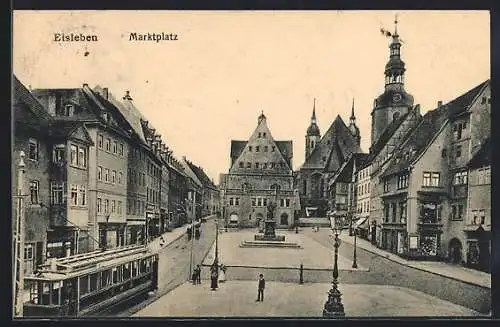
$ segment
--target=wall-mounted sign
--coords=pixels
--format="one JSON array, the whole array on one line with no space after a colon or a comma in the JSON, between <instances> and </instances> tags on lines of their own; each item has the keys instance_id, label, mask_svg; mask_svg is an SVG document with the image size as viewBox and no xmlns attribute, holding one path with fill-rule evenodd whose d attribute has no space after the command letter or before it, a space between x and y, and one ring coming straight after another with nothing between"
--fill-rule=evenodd
<instances>
[{"instance_id":1,"label":"wall-mounted sign","mask_svg":"<svg viewBox=\"0 0 500 327\"><path fill-rule=\"evenodd\" d=\"M412 249L417 249L418 247L418 236L409 236L409 248Z\"/></svg>"}]
</instances>

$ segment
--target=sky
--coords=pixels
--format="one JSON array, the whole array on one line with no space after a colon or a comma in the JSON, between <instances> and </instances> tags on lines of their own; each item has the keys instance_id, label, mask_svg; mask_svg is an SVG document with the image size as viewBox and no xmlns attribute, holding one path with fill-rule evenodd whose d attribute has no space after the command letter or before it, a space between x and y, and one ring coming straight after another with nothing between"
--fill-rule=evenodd
<instances>
[{"instance_id":1,"label":"sky","mask_svg":"<svg viewBox=\"0 0 500 327\"><path fill-rule=\"evenodd\" d=\"M83 85L107 87L111 93L120 98L129 90L134 102L178 158L185 156L198 165L218 184L220 173L227 173L230 163L230 140L248 140L257 125L257 119L262 110L265 114L273 137L277 140L293 140L293 168L297 169L304 162L305 132L310 123L314 97L318 123L322 136L338 114L348 124L353 98L358 127L361 131L361 148L367 152L370 145L371 114L374 99L384 91L384 68L389 56L389 39L381 34L380 27L393 31L395 14L398 18L398 32L404 43L401 51L403 60L406 64L405 87L424 113L435 108L438 100L447 103L490 77L490 17L487 11L195 11L13 11L13 72L25 86L33 88L75 88ZM130 33L176 33L178 41L130 41ZM80 33L97 35L98 42L54 42L54 33Z\"/></svg>"}]
</instances>

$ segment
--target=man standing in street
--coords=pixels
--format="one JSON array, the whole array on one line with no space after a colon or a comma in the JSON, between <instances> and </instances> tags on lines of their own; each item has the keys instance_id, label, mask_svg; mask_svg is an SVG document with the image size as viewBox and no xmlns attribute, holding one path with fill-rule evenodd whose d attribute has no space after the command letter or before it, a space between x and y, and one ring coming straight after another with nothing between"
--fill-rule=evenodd
<instances>
[{"instance_id":1,"label":"man standing in street","mask_svg":"<svg viewBox=\"0 0 500 327\"><path fill-rule=\"evenodd\" d=\"M198 264L196 268L196 284L201 284L201 266Z\"/></svg>"},{"instance_id":2,"label":"man standing in street","mask_svg":"<svg viewBox=\"0 0 500 327\"><path fill-rule=\"evenodd\" d=\"M260 273L259 277L258 286L258 297L256 301L259 302L259 301L263 302L264 298L265 280L262 273L261 275Z\"/></svg>"}]
</instances>

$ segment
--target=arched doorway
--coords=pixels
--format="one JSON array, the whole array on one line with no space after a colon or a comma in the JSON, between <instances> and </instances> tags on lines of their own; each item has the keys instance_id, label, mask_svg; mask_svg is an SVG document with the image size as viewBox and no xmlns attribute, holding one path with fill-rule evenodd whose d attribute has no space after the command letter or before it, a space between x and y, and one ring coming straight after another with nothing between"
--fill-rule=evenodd
<instances>
[{"instance_id":1,"label":"arched doorway","mask_svg":"<svg viewBox=\"0 0 500 327\"><path fill-rule=\"evenodd\" d=\"M282 213L280 217L280 224L283 225L288 225L288 214L286 213Z\"/></svg>"},{"instance_id":2,"label":"arched doorway","mask_svg":"<svg viewBox=\"0 0 500 327\"><path fill-rule=\"evenodd\" d=\"M450 240L449 247L449 258L450 262L456 264L460 264L462 261L462 245L459 239L455 238L454 238Z\"/></svg>"}]
</instances>

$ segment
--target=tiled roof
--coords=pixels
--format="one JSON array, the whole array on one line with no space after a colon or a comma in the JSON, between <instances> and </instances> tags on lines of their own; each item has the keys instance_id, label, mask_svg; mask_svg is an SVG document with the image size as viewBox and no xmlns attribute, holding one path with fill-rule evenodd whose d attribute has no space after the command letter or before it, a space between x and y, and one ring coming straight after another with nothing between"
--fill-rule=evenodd
<instances>
[{"instance_id":1,"label":"tiled roof","mask_svg":"<svg viewBox=\"0 0 500 327\"><path fill-rule=\"evenodd\" d=\"M288 141L275 141L276 144L279 150L284 157L290 167L291 167L291 161L293 157L293 148L292 141L290 140Z\"/></svg>"},{"instance_id":2,"label":"tiled roof","mask_svg":"<svg viewBox=\"0 0 500 327\"><path fill-rule=\"evenodd\" d=\"M47 111L38 101L26 87L19 81L15 75L13 77L13 95L16 100L26 104L30 111L38 118L43 121L47 122L47 123L53 120L51 116ZM14 113L14 117L16 116Z\"/></svg>"},{"instance_id":3,"label":"tiled roof","mask_svg":"<svg viewBox=\"0 0 500 327\"><path fill-rule=\"evenodd\" d=\"M464 94L444 105L426 113L423 117L422 121L415 127L406 141L394 155L382 176L389 176L405 169L424 152L443 124L450 118L464 112L468 109L487 81L475 87Z\"/></svg>"},{"instance_id":4,"label":"tiled roof","mask_svg":"<svg viewBox=\"0 0 500 327\"><path fill-rule=\"evenodd\" d=\"M57 138L65 138L67 137L77 129L82 123L77 121L62 121L56 120L50 124L50 135Z\"/></svg>"},{"instance_id":5,"label":"tiled roof","mask_svg":"<svg viewBox=\"0 0 500 327\"><path fill-rule=\"evenodd\" d=\"M395 152L387 168L381 176L388 176L398 172L408 167L425 149L434 137L441 127L447 120L447 113L446 108L443 106L439 108L428 112L424 115L422 120L413 130L406 141L397 152Z\"/></svg>"},{"instance_id":6,"label":"tiled roof","mask_svg":"<svg viewBox=\"0 0 500 327\"><path fill-rule=\"evenodd\" d=\"M467 111L473 101L483 88L487 84L488 84L490 80L486 80L478 85L472 89L463 94L462 95L446 104L445 105L448 109L448 114L450 118L454 116L458 115Z\"/></svg>"},{"instance_id":7,"label":"tiled roof","mask_svg":"<svg viewBox=\"0 0 500 327\"><path fill-rule=\"evenodd\" d=\"M231 140L231 147L230 154L232 163L233 162L238 158L244 149L247 143L247 141L233 140Z\"/></svg>"},{"instance_id":8,"label":"tiled roof","mask_svg":"<svg viewBox=\"0 0 500 327\"><path fill-rule=\"evenodd\" d=\"M363 167L364 168L372 162L377 156L394 134L402 123L405 121L409 114L410 113L406 113L401 115L398 119L394 120L388 125L375 143L370 147L370 151L368 156L365 160Z\"/></svg>"},{"instance_id":9,"label":"tiled roof","mask_svg":"<svg viewBox=\"0 0 500 327\"><path fill-rule=\"evenodd\" d=\"M190 168L202 183L202 184L211 188L215 188L217 187L213 184L211 179L206 174L201 167L197 166L191 162L190 161L186 161Z\"/></svg>"},{"instance_id":10,"label":"tiled roof","mask_svg":"<svg viewBox=\"0 0 500 327\"><path fill-rule=\"evenodd\" d=\"M472 158L467 165L471 168L477 168L482 166L485 165L491 164L492 160L491 155L492 150L491 147L491 142L490 138L487 138L478 151Z\"/></svg>"},{"instance_id":11,"label":"tiled roof","mask_svg":"<svg viewBox=\"0 0 500 327\"><path fill-rule=\"evenodd\" d=\"M328 171L336 171L350 153L357 152L361 152L360 148L350 131L340 116L337 116L311 154L306 160L300 169L325 169ZM327 157L325 161L323 161L323 157Z\"/></svg>"}]
</instances>

